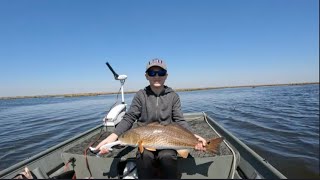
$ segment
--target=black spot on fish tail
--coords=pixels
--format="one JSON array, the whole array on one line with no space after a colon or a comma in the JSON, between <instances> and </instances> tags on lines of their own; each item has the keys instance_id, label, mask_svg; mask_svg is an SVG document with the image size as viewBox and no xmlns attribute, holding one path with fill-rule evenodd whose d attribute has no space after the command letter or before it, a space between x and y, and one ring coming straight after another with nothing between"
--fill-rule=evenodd
<instances>
[{"instance_id":1,"label":"black spot on fish tail","mask_svg":"<svg viewBox=\"0 0 320 180\"><path fill-rule=\"evenodd\" d=\"M208 141L207 143L206 150L210 152L211 153L216 154L218 152L218 148L221 143L224 139L223 137L218 137L220 138L215 138Z\"/></svg>"}]
</instances>

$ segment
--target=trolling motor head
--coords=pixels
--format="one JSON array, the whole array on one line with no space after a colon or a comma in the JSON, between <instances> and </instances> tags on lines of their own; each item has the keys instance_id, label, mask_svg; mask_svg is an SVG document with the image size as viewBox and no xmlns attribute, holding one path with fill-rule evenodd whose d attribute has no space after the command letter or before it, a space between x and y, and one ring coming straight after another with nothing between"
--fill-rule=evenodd
<instances>
[{"instance_id":1,"label":"trolling motor head","mask_svg":"<svg viewBox=\"0 0 320 180\"><path fill-rule=\"evenodd\" d=\"M106 64L113 74L116 81L117 80L124 80L128 77L125 75L119 75L116 73L108 62L106 62Z\"/></svg>"}]
</instances>

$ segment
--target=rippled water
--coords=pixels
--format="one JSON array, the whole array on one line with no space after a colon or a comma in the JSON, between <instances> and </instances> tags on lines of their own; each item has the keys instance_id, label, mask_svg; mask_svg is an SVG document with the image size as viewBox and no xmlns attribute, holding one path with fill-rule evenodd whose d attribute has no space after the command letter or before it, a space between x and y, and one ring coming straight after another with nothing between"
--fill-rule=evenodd
<instances>
[{"instance_id":1,"label":"rippled water","mask_svg":"<svg viewBox=\"0 0 320 180\"><path fill-rule=\"evenodd\" d=\"M304 85L302 86L281 86L246 88L235 88L185 92L179 92L181 99L183 112L195 112L204 111L259 154L286 176L290 178L319 178L319 85ZM34 155L67 139L102 123L102 119L111 106L116 102L116 95L107 95L103 96L66 98L42 98L28 99L0 100L0 171L18 162ZM129 106L134 94L126 94L125 99Z\"/></svg>"}]
</instances>

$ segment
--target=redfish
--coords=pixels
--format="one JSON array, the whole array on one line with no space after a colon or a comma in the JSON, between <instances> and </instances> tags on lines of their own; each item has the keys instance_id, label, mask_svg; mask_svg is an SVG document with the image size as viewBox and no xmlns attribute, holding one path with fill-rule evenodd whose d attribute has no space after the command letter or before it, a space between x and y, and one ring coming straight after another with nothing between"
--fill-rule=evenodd
<instances>
[{"instance_id":1,"label":"redfish","mask_svg":"<svg viewBox=\"0 0 320 180\"><path fill-rule=\"evenodd\" d=\"M188 155L190 149L194 149L199 142L192 132L183 127L179 125L174 123L166 125L162 125L157 122L155 122L144 126L140 126L129 130L124 133L118 137L118 141L104 145L105 146L100 147L100 150L104 148L109 148L109 149L113 146L118 144L136 147L138 147L141 154L144 150L144 148L154 152L158 149L172 149L176 150L181 157L186 158ZM223 141L223 137L219 137L207 141L206 150L211 153L217 153L219 145Z\"/></svg>"}]
</instances>

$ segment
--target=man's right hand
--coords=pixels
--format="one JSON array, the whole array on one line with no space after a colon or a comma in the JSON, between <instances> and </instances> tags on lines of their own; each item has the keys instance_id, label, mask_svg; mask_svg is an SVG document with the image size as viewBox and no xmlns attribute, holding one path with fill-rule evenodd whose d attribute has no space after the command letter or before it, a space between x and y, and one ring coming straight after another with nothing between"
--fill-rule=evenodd
<instances>
[{"instance_id":1,"label":"man's right hand","mask_svg":"<svg viewBox=\"0 0 320 180\"><path fill-rule=\"evenodd\" d=\"M95 148L90 146L89 149L93 154L97 154L100 153L101 150L99 148Z\"/></svg>"},{"instance_id":2,"label":"man's right hand","mask_svg":"<svg viewBox=\"0 0 320 180\"><path fill-rule=\"evenodd\" d=\"M100 155L107 154L110 152L107 148L101 148L98 154Z\"/></svg>"},{"instance_id":3,"label":"man's right hand","mask_svg":"<svg viewBox=\"0 0 320 180\"><path fill-rule=\"evenodd\" d=\"M110 152L111 151L107 148L102 147L103 145L116 141L118 137L115 133L113 133L111 134L101 142L94 148L90 147L90 151L96 154L97 153L103 155L101 154L106 154Z\"/></svg>"}]
</instances>

